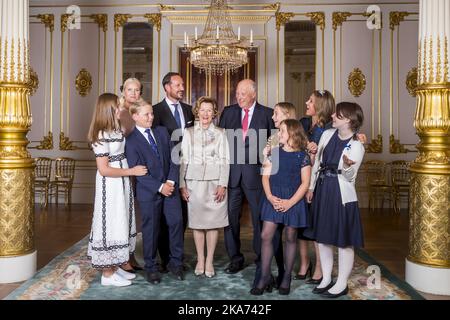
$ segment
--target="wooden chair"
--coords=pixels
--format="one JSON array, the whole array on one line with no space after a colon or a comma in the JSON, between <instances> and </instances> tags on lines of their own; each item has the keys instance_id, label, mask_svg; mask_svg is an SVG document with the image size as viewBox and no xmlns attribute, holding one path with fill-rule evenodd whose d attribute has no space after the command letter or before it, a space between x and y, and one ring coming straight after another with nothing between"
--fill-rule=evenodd
<instances>
[{"instance_id":1,"label":"wooden chair","mask_svg":"<svg viewBox=\"0 0 450 320\"><path fill-rule=\"evenodd\" d=\"M375 209L377 200L381 199L381 208L385 207L384 206L384 200L394 203L393 190L392 186L388 183L387 174L386 167L387 169L387 163L383 161L379 160L370 160L365 163L366 169L366 182L369 198L369 209Z\"/></svg>"},{"instance_id":2,"label":"wooden chair","mask_svg":"<svg viewBox=\"0 0 450 320\"><path fill-rule=\"evenodd\" d=\"M51 185L51 180L52 159L45 157L39 157L35 159L34 183L35 194L39 194L40 198L40 203L42 207L47 207L48 203L49 193Z\"/></svg>"},{"instance_id":3,"label":"wooden chair","mask_svg":"<svg viewBox=\"0 0 450 320\"><path fill-rule=\"evenodd\" d=\"M409 201L410 179L410 174L409 170L410 162L402 160L399 160L391 162L391 178L394 196L394 210L398 213L400 213L400 205L401 197L407 197L408 209L409 207Z\"/></svg>"},{"instance_id":4,"label":"wooden chair","mask_svg":"<svg viewBox=\"0 0 450 320\"><path fill-rule=\"evenodd\" d=\"M55 170L54 179L51 184L52 186L52 193L55 197L55 203L58 204L59 193L63 194L66 206L71 204L71 200L72 188L74 178L75 170L75 159L69 158L61 157L55 159Z\"/></svg>"}]
</instances>

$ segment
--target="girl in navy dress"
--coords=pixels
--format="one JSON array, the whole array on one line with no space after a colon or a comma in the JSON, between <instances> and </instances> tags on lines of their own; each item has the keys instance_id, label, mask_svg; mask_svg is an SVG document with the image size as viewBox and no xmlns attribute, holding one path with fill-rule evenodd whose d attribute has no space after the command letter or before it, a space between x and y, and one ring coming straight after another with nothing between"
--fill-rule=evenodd
<instances>
[{"instance_id":1,"label":"girl in navy dress","mask_svg":"<svg viewBox=\"0 0 450 320\"><path fill-rule=\"evenodd\" d=\"M284 252L285 272L279 287L279 293L283 295L289 294L290 290L291 275L296 256L297 228L307 227L307 206L303 198L308 189L311 171L311 165L309 157L305 151L307 140L306 136L299 122L293 119L288 119L281 122L278 135L281 147L273 149L272 154L264 164L264 169L262 181L265 194L261 204L261 218L263 225L261 236L262 240L261 256L262 276L256 287L251 290L252 295L261 295L266 290L270 291L272 283L270 268L274 250L272 241L279 224L285 225L285 247Z\"/></svg>"},{"instance_id":2,"label":"girl in navy dress","mask_svg":"<svg viewBox=\"0 0 450 320\"><path fill-rule=\"evenodd\" d=\"M307 202L312 202L310 227L305 231L305 235L314 239L318 242L323 275L321 283L312 292L330 298L335 298L348 293L347 282L352 270L354 261L354 247L363 247L363 233L355 186L355 182L358 170L362 162L365 150L363 145L357 138L357 133L363 122L363 113L361 108L357 103L343 102L336 105L336 113L332 114L333 122L333 129L326 130L322 135L318 146L317 157L312 170L310 187L306 196ZM333 255L334 247L338 247L339 262L337 283L332 282Z\"/></svg>"}]
</instances>

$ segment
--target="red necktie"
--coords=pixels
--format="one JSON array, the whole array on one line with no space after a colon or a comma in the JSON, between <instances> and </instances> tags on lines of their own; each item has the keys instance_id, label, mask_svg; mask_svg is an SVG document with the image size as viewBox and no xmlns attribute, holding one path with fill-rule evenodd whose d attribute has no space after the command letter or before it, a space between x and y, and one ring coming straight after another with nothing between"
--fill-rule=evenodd
<instances>
[{"instance_id":1,"label":"red necktie","mask_svg":"<svg viewBox=\"0 0 450 320\"><path fill-rule=\"evenodd\" d=\"M242 122L243 140L244 142L248 131L248 127L249 113L249 109L244 109L245 114Z\"/></svg>"}]
</instances>

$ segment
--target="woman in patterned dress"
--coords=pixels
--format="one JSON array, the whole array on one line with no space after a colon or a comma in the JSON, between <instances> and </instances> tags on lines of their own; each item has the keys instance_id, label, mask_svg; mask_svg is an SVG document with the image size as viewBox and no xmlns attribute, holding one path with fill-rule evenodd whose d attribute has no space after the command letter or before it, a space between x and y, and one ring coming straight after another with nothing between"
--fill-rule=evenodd
<instances>
[{"instance_id":1,"label":"woman in patterned dress","mask_svg":"<svg viewBox=\"0 0 450 320\"><path fill-rule=\"evenodd\" d=\"M131 279L135 278L134 274L122 270L119 266L129 266L129 255L135 251L136 233L133 194L129 176L139 176L147 174L147 168L143 166L136 166L129 169L124 153L125 139L118 120L119 106L119 100L116 95L109 93L103 93L98 99L89 130L88 139L92 145L96 158L97 169L95 199L93 218L88 247L88 256L91 260L94 268L102 270L101 285L126 286L131 284Z\"/></svg>"}]
</instances>

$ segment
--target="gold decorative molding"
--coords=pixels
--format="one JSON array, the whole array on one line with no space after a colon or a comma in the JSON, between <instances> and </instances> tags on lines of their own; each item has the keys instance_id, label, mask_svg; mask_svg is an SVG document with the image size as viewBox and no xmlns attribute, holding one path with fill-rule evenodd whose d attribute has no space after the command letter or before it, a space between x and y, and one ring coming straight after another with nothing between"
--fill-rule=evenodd
<instances>
[{"instance_id":1,"label":"gold decorative molding","mask_svg":"<svg viewBox=\"0 0 450 320\"><path fill-rule=\"evenodd\" d=\"M417 88L417 82L418 72L417 67L413 67L408 73L405 81L406 87L410 95L414 97L416 96L416 93L415 92Z\"/></svg>"},{"instance_id":2,"label":"gold decorative molding","mask_svg":"<svg viewBox=\"0 0 450 320\"><path fill-rule=\"evenodd\" d=\"M41 150L51 150L54 148L53 143L53 133L50 131L49 131L47 136L44 136L43 139L37 147L36 145L36 149Z\"/></svg>"},{"instance_id":3,"label":"gold decorative molding","mask_svg":"<svg viewBox=\"0 0 450 320\"><path fill-rule=\"evenodd\" d=\"M130 14L115 14L114 17L114 28L115 32L118 32L121 27L123 27L124 24L128 22L128 18L129 19L133 16Z\"/></svg>"},{"instance_id":4,"label":"gold decorative molding","mask_svg":"<svg viewBox=\"0 0 450 320\"><path fill-rule=\"evenodd\" d=\"M53 32L54 30L54 14L38 14L36 17L41 20L41 22L45 24L45 27L49 28L50 32Z\"/></svg>"},{"instance_id":5,"label":"gold decorative molding","mask_svg":"<svg viewBox=\"0 0 450 320\"><path fill-rule=\"evenodd\" d=\"M71 15L72 14L62 14L61 17L61 32L63 33L67 30L68 20Z\"/></svg>"},{"instance_id":6,"label":"gold decorative molding","mask_svg":"<svg viewBox=\"0 0 450 320\"><path fill-rule=\"evenodd\" d=\"M89 72L84 68L82 68L79 72L76 78L75 83L77 92L83 97L85 97L90 91L92 87L92 78Z\"/></svg>"},{"instance_id":7,"label":"gold decorative molding","mask_svg":"<svg viewBox=\"0 0 450 320\"><path fill-rule=\"evenodd\" d=\"M395 154L411 152L415 152L414 150L406 149L404 145L399 142L399 139L395 139L395 137L392 133L389 138L389 147L390 153Z\"/></svg>"},{"instance_id":8,"label":"gold decorative molding","mask_svg":"<svg viewBox=\"0 0 450 320\"><path fill-rule=\"evenodd\" d=\"M175 7L174 6L159 4L159 10L162 11L170 11L175 10Z\"/></svg>"},{"instance_id":9,"label":"gold decorative molding","mask_svg":"<svg viewBox=\"0 0 450 320\"><path fill-rule=\"evenodd\" d=\"M389 13L390 29L392 30L396 29L394 28L399 25L401 21L403 21L405 17L413 13L411 13L407 12L393 11Z\"/></svg>"},{"instance_id":10,"label":"gold decorative molding","mask_svg":"<svg viewBox=\"0 0 450 320\"><path fill-rule=\"evenodd\" d=\"M305 14L307 15L306 16L310 18L313 23L315 23L315 25L320 26L320 30L324 30L325 26L325 13L323 12L309 12Z\"/></svg>"},{"instance_id":11,"label":"gold decorative molding","mask_svg":"<svg viewBox=\"0 0 450 320\"><path fill-rule=\"evenodd\" d=\"M408 260L417 263L433 266L448 268L450 267L449 250L449 228L448 203L450 195L450 175L427 174L423 174L412 172L411 177L411 195L410 199L409 248Z\"/></svg>"},{"instance_id":12,"label":"gold decorative molding","mask_svg":"<svg viewBox=\"0 0 450 320\"><path fill-rule=\"evenodd\" d=\"M333 12L332 15L332 28L335 32L337 29L337 27L342 25L342 23L346 21L348 17L352 15L352 13L348 12Z\"/></svg>"},{"instance_id":13,"label":"gold decorative molding","mask_svg":"<svg viewBox=\"0 0 450 320\"><path fill-rule=\"evenodd\" d=\"M199 23L203 23L207 21L207 16L202 16L180 15L169 15L163 17L173 24L193 24L198 25ZM242 22L249 23L266 23L273 17L266 15L256 15L254 16L231 16L230 18L232 22L239 23L244 23Z\"/></svg>"},{"instance_id":14,"label":"gold decorative molding","mask_svg":"<svg viewBox=\"0 0 450 320\"><path fill-rule=\"evenodd\" d=\"M280 4L281 6L280 2L276 2L278 3L274 3L269 5L263 6L263 9L266 10L273 10L277 12L280 10Z\"/></svg>"},{"instance_id":15,"label":"gold decorative molding","mask_svg":"<svg viewBox=\"0 0 450 320\"><path fill-rule=\"evenodd\" d=\"M145 13L144 18L148 19L148 22L154 26L155 26L157 31L159 32L161 29L161 19L162 15L159 13L154 13L150 14L146 14Z\"/></svg>"},{"instance_id":16,"label":"gold decorative molding","mask_svg":"<svg viewBox=\"0 0 450 320\"><path fill-rule=\"evenodd\" d=\"M31 67L30 69L30 75L29 79L27 83L27 87L28 85L30 89L30 95L32 95L35 93L39 86L39 79L37 74Z\"/></svg>"},{"instance_id":17,"label":"gold decorative molding","mask_svg":"<svg viewBox=\"0 0 450 320\"><path fill-rule=\"evenodd\" d=\"M78 149L75 145L74 147L72 140L71 142L67 136L66 138L64 132L60 132L60 136L59 149L65 151L70 150L74 150Z\"/></svg>"},{"instance_id":18,"label":"gold decorative molding","mask_svg":"<svg viewBox=\"0 0 450 320\"><path fill-rule=\"evenodd\" d=\"M276 29L279 31L281 27L282 26L286 24L291 18L295 16L295 14L291 12L277 12L275 13L276 21Z\"/></svg>"},{"instance_id":19,"label":"gold decorative molding","mask_svg":"<svg viewBox=\"0 0 450 320\"><path fill-rule=\"evenodd\" d=\"M356 97L358 97L364 92L366 85L366 80L365 76L359 68L356 68L349 74L348 79L348 88L352 95Z\"/></svg>"},{"instance_id":20,"label":"gold decorative molding","mask_svg":"<svg viewBox=\"0 0 450 320\"><path fill-rule=\"evenodd\" d=\"M108 15L106 14L91 14L90 17L92 19L98 24L99 28L102 28L103 32L106 32L108 29Z\"/></svg>"},{"instance_id":21,"label":"gold decorative molding","mask_svg":"<svg viewBox=\"0 0 450 320\"><path fill-rule=\"evenodd\" d=\"M369 153L382 153L383 151L383 139L381 134L378 134L376 139L372 139L371 143L367 145L366 146L366 152Z\"/></svg>"}]
</instances>

